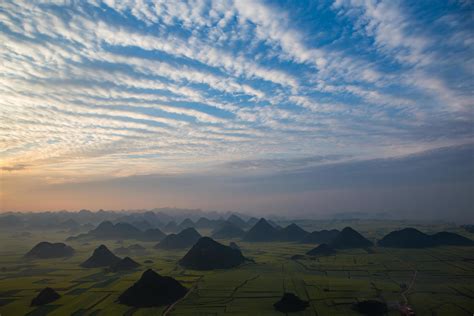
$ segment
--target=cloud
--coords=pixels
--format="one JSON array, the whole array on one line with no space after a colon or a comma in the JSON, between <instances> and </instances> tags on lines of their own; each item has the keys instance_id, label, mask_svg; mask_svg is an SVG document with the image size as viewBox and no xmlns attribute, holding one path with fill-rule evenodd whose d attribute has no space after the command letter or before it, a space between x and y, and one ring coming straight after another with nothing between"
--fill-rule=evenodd
<instances>
[{"instance_id":1,"label":"cloud","mask_svg":"<svg viewBox=\"0 0 474 316\"><path fill-rule=\"evenodd\" d=\"M237 161L227 162L224 166L229 168L241 171L249 170L253 171L266 170L277 170L292 169L306 167L311 165L335 162L336 161L351 158L347 155L317 155L319 156L304 157L298 158L276 159L243 160Z\"/></svg>"},{"instance_id":2,"label":"cloud","mask_svg":"<svg viewBox=\"0 0 474 316\"><path fill-rule=\"evenodd\" d=\"M23 170L27 168L29 166L25 164L17 164L12 166L7 166L1 167L1 170L10 172Z\"/></svg>"},{"instance_id":3,"label":"cloud","mask_svg":"<svg viewBox=\"0 0 474 316\"><path fill-rule=\"evenodd\" d=\"M442 6L436 14L423 14L433 9L428 5L406 2L339 1L319 4L310 15L298 2L231 1L75 2L33 3L6 0L0 3L0 121L0 151L2 168L28 164L28 175L42 177L50 184L159 173L165 170L185 174L224 165L234 173L244 170L284 170L342 160L381 158L469 142L472 138L472 79L472 69L464 66L472 60L472 25L464 7L457 4Z\"/></svg>"},{"instance_id":4,"label":"cloud","mask_svg":"<svg viewBox=\"0 0 474 316\"><path fill-rule=\"evenodd\" d=\"M334 3L333 8L341 14L345 14L356 21L355 26L356 30L374 39L375 48L388 57L401 64L408 71L401 79L408 85L413 85L421 91L426 91L440 99L442 106L458 110L465 110L473 105L472 100L461 93L455 88L449 86L445 79L433 70L438 69L446 61L446 51L439 52L439 43L446 39L446 28L441 32L432 30L410 14L412 10L409 6L402 2L396 1L364 1L342 0ZM464 56L459 55L450 60L450 67L460 67L462 74L464 66L458 64L458 58L465 60ZM467 35L461 27L472 27L472 24L463 26L459 25L452 30L453 34L462 34L463 37Z\"/></svg>"}]
</instances>

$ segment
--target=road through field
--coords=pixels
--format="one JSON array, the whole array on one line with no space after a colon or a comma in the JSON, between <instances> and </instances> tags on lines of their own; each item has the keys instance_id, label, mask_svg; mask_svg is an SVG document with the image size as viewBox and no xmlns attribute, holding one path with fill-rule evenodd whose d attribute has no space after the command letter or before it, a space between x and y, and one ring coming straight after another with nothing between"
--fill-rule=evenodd
<instances>
[{"instance_id":1,"label":"road through field","mask_svg":"<svg viewBox=\"0 0 474 316\"><path fill-rule=\"evenodd\" d=\"M415 282L418 271L416 270L415 270L411 281L409 285L406 289L406 290L401 293L401 295L403 298L405 302L405 306L406 305L408 304L408 300L405 294L407 294L410 289L411 289Z\"/></svg>"},{"instance_id":2,"label":"road through field","mask_svg":"<svg viewBox=\"0 0 474 316\"><path fill-rule=\"evenodd\" d=\"M183 297L172 304L170 305L164 310L162 315L164 316L168 315L169 312L173 309L175 305L184 300L197 286L202 277L203 276L201 276Z\"/></svg>"}]
</instances>

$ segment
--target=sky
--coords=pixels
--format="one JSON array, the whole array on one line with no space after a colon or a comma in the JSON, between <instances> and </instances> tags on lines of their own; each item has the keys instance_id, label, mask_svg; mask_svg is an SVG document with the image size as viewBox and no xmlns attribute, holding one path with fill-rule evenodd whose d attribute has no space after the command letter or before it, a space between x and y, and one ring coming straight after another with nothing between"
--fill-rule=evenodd
<instances>
[{"instance_id":1,"label":"sky","mask_svg":"<svg viewBox=\"0 0 474 316\"><path fill-rule=\"evenodd\" d=\"M368 1L358 0L314 1L63 1L6 1L0 1L0 210L131 209L169 206L313 216L350 211L388 212L402 216L474 218L474 115L473 111L474 65L474 4L470 1Z\"/></svg>"}]
</instances>

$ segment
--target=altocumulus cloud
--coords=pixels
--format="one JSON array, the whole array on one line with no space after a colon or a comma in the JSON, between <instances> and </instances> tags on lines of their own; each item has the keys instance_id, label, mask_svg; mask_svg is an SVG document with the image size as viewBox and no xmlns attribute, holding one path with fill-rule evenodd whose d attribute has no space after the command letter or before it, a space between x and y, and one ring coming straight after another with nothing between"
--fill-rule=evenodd
<instances>
[{"instance_id":1,"label":"altocumulus cloud","mask_svg":"<svg viewBox=\"0 0 474 316\"><path fill-rule=\"evenodd\" d=\"M470 143L472 139L472 68L465 65L474 62L471 9L460 2L415 3L408 1L330 1L317 4L311 1L148 1L142 2L82 1L78 2L60 1L27 2L5 0L0 3L0 139L1 171L11 171L4 177L5 197L14 199L7 206L14 206L15 196L21 193L20 177L29 177L50 183L87 182L112 178L153 174L192 174L224 169L230 174L250 170L277 171L340 162L369 160L408 155L427 150Z\"/></svg>"}]
</instances>

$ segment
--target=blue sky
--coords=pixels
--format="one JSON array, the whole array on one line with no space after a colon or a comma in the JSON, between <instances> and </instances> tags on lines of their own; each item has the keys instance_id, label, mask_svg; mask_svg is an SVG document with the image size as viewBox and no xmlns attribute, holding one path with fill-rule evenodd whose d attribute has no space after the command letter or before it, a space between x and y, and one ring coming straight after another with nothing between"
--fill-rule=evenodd
<instances>
[{"instance_id":1,"label":"blue sky","mask_svg":"<svg viewBox=\"0 0 474 316\"><path fill-rule=\"evenodd\" d=\"M50 186L107 181L139 176L210 174L223 177L264 175L302 168L402 157L436 149L471 144L473 139L473 4L467 1L353 1L48 1L34 2L2 1L0 5L0 52L2 61L0 75L0 159L4 189L2 194L3 208L31 209L33 204L21 202L26 191ZM39 207L64 208L59 205L35 204ZM148 198L146 206L158 203ZM109 202L98 200L92 207ZM66 203L65 207L80 206Z\"/></svg>"}]
</instances>

